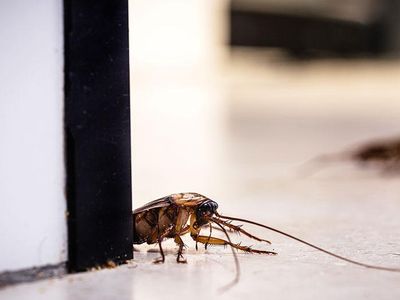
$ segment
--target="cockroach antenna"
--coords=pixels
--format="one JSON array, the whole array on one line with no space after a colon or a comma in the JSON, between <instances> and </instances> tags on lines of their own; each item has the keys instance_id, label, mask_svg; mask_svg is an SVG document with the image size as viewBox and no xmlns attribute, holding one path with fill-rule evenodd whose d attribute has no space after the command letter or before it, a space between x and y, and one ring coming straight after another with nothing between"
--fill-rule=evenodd
<instances>
[{"instance_id":1,"label":"cockroach antenna","mask_svg":"<svg viewBox=\"0 0 400 300\"><path fill-rule=\"evenodd\" d=\"M400 272L400 268L395 268L380 266L373 265L360 262L350 259L334 253L296 237L287 233L269 226L260 223L245 219L234 217L222 215L215 213L216 216L220 218L252 224L264 228L282 235L297 241L322 252L338 259L349 263L367 268L386 271L393 272Z\"/></svg>"},{"instance_id":2,"label":"cockroach antenna","mask_svg":"<svg viewBox=\"0 0 400 300\"><path fill-rule=\"evenodd\" d=\"M240 266L237 255L235 252L233 247L232 246L232 242L225 228L217 222L215 222L221 229L224 233L227 238L228 242L229 241L234 258L235 262L236 274L234 279L228 284L220 288L219 291L221 293L225 292L233 286L239 282L240 276Z\"/></svg>"}]
</instances>

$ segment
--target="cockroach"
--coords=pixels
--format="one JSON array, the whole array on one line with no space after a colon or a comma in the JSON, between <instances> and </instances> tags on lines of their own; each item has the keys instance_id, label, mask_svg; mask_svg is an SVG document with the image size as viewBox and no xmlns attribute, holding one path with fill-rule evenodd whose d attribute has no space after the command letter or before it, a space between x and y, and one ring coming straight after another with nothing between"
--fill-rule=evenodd
<instances>
[{"instance_id":1,"label":"cockroach","mask_svg":"<svg viewBox=\"0 0 400 300\"><path fill-rule=\"evenodd\" d=\"M372 165L380 168L383 172L390 173L396 173L400 171L400 138L393 138L393 139L374 141L365 143L365 144L350 150L334 154L327 154L318 156L307 162L301 167L302 174L309 175L318 171L322 166L326 166L326 163L329 163L341 161L353 161L364 166Z\"/></svg>"},{"instance_id":2,"label":"cockroach","mask_svg":"<svg viewBox=\"0 0 400 300\"><path fill-rule=\"evenodd\" d=\"M276 255L277 252L254 249L251 247L233 243L227 231L242 234L252 239L262 242L271 243L267 240L258 237L243 229L241 225L234 224L233 221L237 221L254 225L267 229L297 241L340 260L363 267L373 269L396 272L400 272L400 268L394 268L371 265L353 260L334 253L282 231L260 223L242 218L228 216L217 213L218 204L214 201L198 193L177 193L152 201L133 211L134 236L133 241L134 245L143 243L152 244L158 243L161 256L153 262L158 263L163 263L165 259L162 243L163 239L173 238L178 247L176 262L180 263L184 263L188 262L183 258L183 250L185 246L181 236L190 233L191 238L197 243L208 245L230 246L234 256L236 268L236 277L230 285L238 282L240 274L239 264L237 256L234 249L241 250L245 252L269 255ZM210 231L210 236L200 235L201 228L209 227L211 231L214 224L226 235L226 240L212 236Z\"/></svg>"},{"instance_id":3,"label":"cockroach","mask_svg":"<svg viewBox=\"0 0 400 300\"><path fill-rule=\"evenodd\" d=\"M364 145L357 150L352 153L351 158L354 160L364 164L369 163L374 163L380 165L384 171L389 171L391 172L400 170L400 139L391 139L393 140L380 141L372 142Z\"/></svg>"}]
</instances>

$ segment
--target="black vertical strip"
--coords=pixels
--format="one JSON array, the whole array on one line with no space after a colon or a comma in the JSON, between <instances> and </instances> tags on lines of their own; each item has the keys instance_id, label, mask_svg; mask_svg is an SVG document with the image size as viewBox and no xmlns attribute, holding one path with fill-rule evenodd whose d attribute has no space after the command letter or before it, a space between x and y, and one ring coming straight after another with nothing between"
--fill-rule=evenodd
<instances>
[{"instance_id":1,"label":"black vertical strip","mask_svg":"<svg viewBox=\"0 0 400 300\"><path fill-rule=\"evenodd\" d=\"M80 271L92 267L105 264L110 260L119 263L132 258L132 235L133 237L131 189L130 114L129 80L128 21L128 0L64 0L65 52L65 130L67 181L69 266L70 271Z\"/></svg>"}]
</instances>

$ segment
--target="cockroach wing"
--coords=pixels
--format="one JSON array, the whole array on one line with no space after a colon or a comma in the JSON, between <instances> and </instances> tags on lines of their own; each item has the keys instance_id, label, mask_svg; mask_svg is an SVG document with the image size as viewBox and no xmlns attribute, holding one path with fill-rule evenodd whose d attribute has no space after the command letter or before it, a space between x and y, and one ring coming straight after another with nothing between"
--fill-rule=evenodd
<instances>
[{"instance_id":1,"label":"cockroach wing","mask_svg":"<svg viewBox=\"0 0 400 300\"><path fill-rule=\"evenodd\" d=\"M165 197L161 198L156 200L154 200L138 208L133 211L133 214L135 214L152 209L157 208L166 207L172 204L173 202L169 195Z\"/></svg>"},{"instance_id":2,"label":"cockroach wing","mask_svg":"<svg viewBox=\"0 0 400 300\"><path fill-rule=\"evenodd\" d=\"M193 207L197 206L206 201L210 199L200 194L191 192L187 192L189 193L183 193L175 194L171 195L171 199L172 198L174 203L180 206L189 207Z\"/></svg>"},{"instance_id":3,"label":"cockroach wing","mask_svg":"<svg viewBox=\"0 0 400 300\"><path fill-rule=\"evenodd\" d=\"M173 204L184 207L193 207L198 205L210 199L198 193L187 192L189 193L182 193L174 194L152 201L140 207L133 211L133 214L141 213L141 212L156 208L160 208L169 206Z\"/></svg>"}]
</instances>

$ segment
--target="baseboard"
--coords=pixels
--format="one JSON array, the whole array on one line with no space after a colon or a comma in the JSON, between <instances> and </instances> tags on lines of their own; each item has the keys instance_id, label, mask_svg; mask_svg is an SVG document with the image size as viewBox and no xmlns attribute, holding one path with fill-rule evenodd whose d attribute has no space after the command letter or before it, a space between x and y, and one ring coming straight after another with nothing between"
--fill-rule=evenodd
<instances>
[{"instance_id":1,"label":"baseboard","mask_svg":"<svg viewBox=\"0 0 400 300\"><path fill-rule=\"evenodd\" d=\"M11 285L28 282L57 277L61 277L67 273L66 268L66 262L61 263L53 265L47 265L39 267L35 267L31 268L14 271L6 271L0 273L0 288Z\"/></svg>"}]
</instances>

